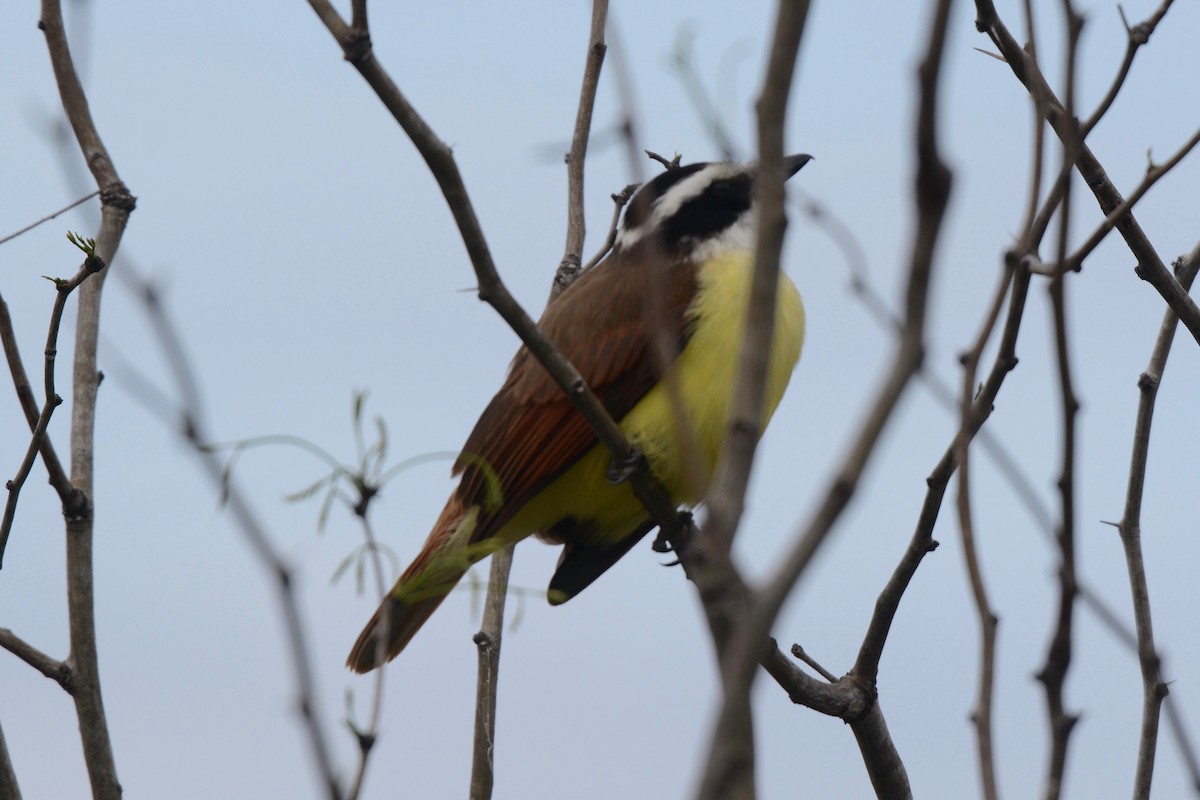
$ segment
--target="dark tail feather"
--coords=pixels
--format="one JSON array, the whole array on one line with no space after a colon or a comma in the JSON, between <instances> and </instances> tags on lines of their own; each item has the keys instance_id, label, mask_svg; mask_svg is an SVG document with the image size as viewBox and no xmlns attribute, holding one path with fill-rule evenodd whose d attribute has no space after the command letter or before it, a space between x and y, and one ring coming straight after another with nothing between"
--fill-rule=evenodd
<instances>
[{"instance_id":1,"label":"dark tail feather","mask_svg":"<svg viewBox=\"0 0 1200 800\"><path fill-rule=\"evenodd\" d=\"M452 542L465 515L462 505L452 496L420 552L382 602L358 638L347 659L347 667L358 673L366 673L393 659L401 652L463 576L471 564L483 557Z\"/></svg>"}]
</instances>

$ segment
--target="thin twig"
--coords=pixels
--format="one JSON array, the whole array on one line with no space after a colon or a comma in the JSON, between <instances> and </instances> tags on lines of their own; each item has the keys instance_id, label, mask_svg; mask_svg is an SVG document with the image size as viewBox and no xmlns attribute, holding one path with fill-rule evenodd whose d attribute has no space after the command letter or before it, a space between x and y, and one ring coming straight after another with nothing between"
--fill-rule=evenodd
<instances>
[{"instance_id":1,"label":"thin twig","mask_svg":"<svg viewBox=\"0 0 1200 800\"><path fill-rule=\"evenodd\" d=\"M1200 143L1200 128L1163 164L1150 164L1142 180L1129 196L1110 212L1084 243L1054 267L1058 272L1077 271L1083 262L1111 231L1127 212L1131 211L1151 187L1162 177L1169 172Z\"/></svg>"},{"instance_id":2,"label":"thin twig","mask_svg":"<svg viewBox=\"0 0 1200 800\"><path fill-rule=\"evenodd\" d=\"M45 441L47 429L53 412L63 401L56 391L55 369L58 337L62 318L68 297L84 281L104 268L104 262L92 252L88 254L78 272L69 280L54 279L57 292L52 308L44 352L44 383L45 401L33 427L31 439L21 464L14 478L7 482L8 495L3 516L0 520L0 564L3 558L14 520L20 492ZM67 499L75 499L72 491ZM85 246L90 248L94 243Z\"/></svg>"},{"instance_id":3,"label":"thin twig","mask_svg":"<svg viewBox=\"0 0 1200 800\"><path fill-rule=\"evenodd\" d=\"M974 399L972 414L966 432L959 430L926 480L927 490L913 534L902 558L877 599L874 613L862 642L852 673L869 686L874 686L884 646L901 599L925 555L939 546L932 534L948 484L957 467L958 442L962 436L974 436L991 415L995 399L1006 377L1016 365L1016 344L1026 304L1030 279L1028 271L1021 266L1022 260L1014 250L1005 255L1005 269L1013 271L1005 324L996 355L988 375Z\"/></svg>"},{"instance_id":4,"label":"thin twig","mask_svg":"<svg viewBox=\"0 0 1200 800\"><path fill-rule=\"evenodd\" d=\"M1077 136L1079 126L1070 120L1037 66L1028 60L1021 45L1014 39L995 10L992 0L975 0L977 29L988 34L1017 78L1032 92L1045 99L1046 116L1060 138L1065 140ZM1200 307L1182 288L1167 268L1130 210L1122 215L1115 226L1138 263L1135 271L1139 278L1148 282L1177 314L1196 341L1200 344ZM1121 205L1124 199L1087 145L1081 144L1074 165L1093 193L1102 211L1107 214Z\"/></svg>"},{"instance_id":5,"label":"thin twig","mask_svg":"<svg viewBox=\"0 0 1200 800\"><path fill-rule=\"evenodd\" d=\"M805 651L801 645L797 644L793 644L791 648L792 655L807 665L831 683L837 682L838 678L823 667Z\"/></svg>"},{"instance_id":6,"label":"thin twig","mask_svg":"<svg viewBox=\"0 0 1200 800\"><path fill-rule=\"evenodd\" d=\"M567 227L564 255L556 272L550 294L551 300L572 283L581 271L582 253L586 233L584 209L584 170L596 94L607 47L605 40L608 6L607 0L593 0L591 25L582 83L570 150L566 156L568 182Z\"/></svg>"},{"instance_id":7,"label":"thin twig","mask_svg":"<svg viewBox=\"0 0 1200 800\"><path fill-rule=\"evenodd\" d=\"M611 195L614 205L613 215L609 230L603 245L582 269L580 273L590 271L605 257L615 244L621 212L635 193L640 184L634 183L624 187L621 192Z\"/></svg>"},{"instance_id":8,"label":"thin twig","mask_svg":"<svg viewBox=\"0 0 1200 800\"><path fill-rule=\"evenodd\" d=\"M1105 96L1081 127L1080 138L1085 139L1107 112L1123 87L1132 66L1135 57L1140 47L1148 42L1155 29L1172 4L1173 0L1165 0L1158 9L1146 20L1139 24L1131 27L1125 18L1124 10L1118 5L1118 9L1127 33L1127 47L1121 64Z\"/></svg>"},{"instance_id":9,"label":"thin twig","mask_svg":"<svg viewBox=\"0 0 1200 800\"><path fill-rule=\"evenodd\" d=\"M164 308L155 285L143 279L137 279L137 292L173 374L180 400L181 436L192 449L217 491L221 492L241 532L272 581L284 620L284 628L295 676L298 709L301 713L315 764L326 796L333 800L339 800L343 797L334 769L316 699L315 683L307 641L307 634L293 584L293 572L275 546L255 511L235 480L226 474L222 458L206 444L214 439L205 429L199 401L198 384L179 334Z\"/></svg>"},{"instance_id":10,"label":"thin twig","mask_svg":"<svg viewBox=\"0 0 1200 800\"><path fill-rule=\"evenodd\" d=\"M386 670L375 670L372 693L370 718L364 731L355 731L359 746L360 757L350 788L345 796L346 800L356 800L361 794L371 754L373 750L382 716ZM377 595L383 597L388 588L384 577L377 537L375 535L367 513L370 499L364 496L354 508L360 518L365 542L369 556Z\"/></svg>"},{"instance_id":11,"label":"thin twig","mask_svg":"<svg viewBox=\"0 0 1200 800\"><path fill-rule=\"evenodd\" d=\"M54 219L66 212L99 195L99 190L95 190L88 194L83 196L66 206L43 217L10 234L0 238L0 246L30 231L44 223Z\"/></svg>"},{"instance_id":12,"label":"thin twig","mask_svg":"<svg viewBox=\"0 0 1200 800\"><path fill-rule=\"evenodd\" d=\"M962 358L963 372L959 404L960 408L959 435L955 446L959 466L957 508L965 565L980 626L980 653L978 695L971 717L975 729L983 796L989 800L998 798L995 758L992 736L992 717L996 655L996 632L998 619L991 606L976 545L971 502L970 430L979 364L984 350L996 326L1012 281L1012 269L1005 268L998 288L973 345Z\"/></svg>"},{"instance_id":13,"label":"thin twig","mask_svg":"<svg viewBox=\"0 0 1200 800\"><path fill-rule=\"evenodd\" d=\"M469 795L472 800L489 800L493 790L497 692L505 604L515 547L514 543L492 555L484 613L481 628L474 638L478 651L478 669L472 764ZM551 302L581 275L582 250L586 234L584 210L584 169L599 78L607 47L605 41L608 6L607 0L593 0L591 25L584 71L571 146L566 158L568 181L567 235L564 255L553 278L549 298ZM615 214L619 214L622 203L618 203Z\"/></svg>"}]
</instances>

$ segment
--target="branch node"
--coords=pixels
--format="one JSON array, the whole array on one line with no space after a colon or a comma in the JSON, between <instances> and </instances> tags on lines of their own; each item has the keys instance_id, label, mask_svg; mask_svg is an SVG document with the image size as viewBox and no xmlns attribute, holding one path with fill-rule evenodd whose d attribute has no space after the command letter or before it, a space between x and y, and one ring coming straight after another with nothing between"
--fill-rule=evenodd
<instances>
[{"instance_id":1,"label":"branch node","mask_svg":"<svg viewBox=\"0 0 1200 800\"><path fill-rule=\"evenodd\" d=\"M100 198L102 206L107 206L115 208L126 213L131 213L136 207L137 200L124 183L118 180L111 183L100 190Z\"/></svg>"}]
</instances>

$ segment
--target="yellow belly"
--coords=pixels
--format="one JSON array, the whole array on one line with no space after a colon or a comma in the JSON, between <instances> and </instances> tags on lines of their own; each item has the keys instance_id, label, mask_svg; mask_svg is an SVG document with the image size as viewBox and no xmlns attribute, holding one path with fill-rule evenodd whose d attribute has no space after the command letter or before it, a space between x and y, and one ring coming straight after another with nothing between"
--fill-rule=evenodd
<instances>
[{"instance_id":1,"label":"yellow belly","mask_svg":"<svg viewBox=\"0 0 1200 800\"><path fill-rule=\"evenodd\" d=\"M666 379L653 388L619 423L624 432L643 453L654 473L677 503L690 506L700 501L714 470L725 435L748 302L753 263L751 254L737 253L711 260L700 269L698 294L687 314L695 321L694 332ZM644 523L648 516L627 482L613 485L606 476L612 456L599 444L523 507L499 532L497 546L546 530L565 518L593 521L597 540L618 542ZM801 353L805 315L799 294L790 280L781 272L777 297L775 328L765 392L764 428L778 405Z\"/></svg>"}]
</instances>

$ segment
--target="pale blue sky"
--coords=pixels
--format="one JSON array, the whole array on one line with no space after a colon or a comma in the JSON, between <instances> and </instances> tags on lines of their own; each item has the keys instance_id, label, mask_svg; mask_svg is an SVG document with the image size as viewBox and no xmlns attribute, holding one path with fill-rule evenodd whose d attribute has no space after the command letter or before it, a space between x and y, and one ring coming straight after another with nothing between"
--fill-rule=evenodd
<instances>
[{"instance_id":1,"label":"pale blue sky","mask_svg":"<svg viewBox=\"0 0 1200 800\"><path fill-rule=\"evenodd\" d=\"M369 388L369 411L387 419L394 459L458 448L499 381L518 340L471 291L474 276L437 188L410 144L302 1L154 6L108 3L92 9L86 75L92 109L119 171L140 201L120 252L161 284L195 361L212 429L220 439L295 433L351 459L350 395ZM106 289L98 445L97 581L101 666L119 773L128 798L319 797L293 704L293 684L272 589L190 456L130 392L124 363L167 385L161 357L137 304L115 279ZM519 547L514 582L533 591L504 643L495 798L687 798L694 787L717 697L711 648L693 588L643 545L579 598L554 610L540 599L558 551L533 543ZM532 314L541 309L566 231L564 152L574 117L590 12L585 3L457 3L372 6L376 55L456 155L503 278ZM840 215L862 241L877 288L895 305L911 239L911 122L925 14L912 3L815 3L789 115L788 148L817 156L793 183ZM749 575L762 575L814 508L892 355L892 342L848 291L846 263L825 235L794 213L785 263L808 303L809 335L801 365L765 441L737 551ZM1025 206L1030 124L1028 100L1006 66L972 49L990 47L960 2L948 46L940 131L956 180L932 294L928 367L953 385ZM1139 373L1146 365L1163 306L1117 239L1103 245L1069 287L1080 423L1078 531L1082 575L1128 619L1128 580L1112 521L1121 515ZM936 531L942 547L924 563L902 605L881 667L880 701L919 798L962 798L978 792L970 713L975 691L977 636L954 515L947 506ZM910 536L929 474L956 426L921 386L907 393L854 502L774 630L784 645L796 640L835 674L848 670L877 595ZM698 161L718 156L668 63L679 31L693 30L699 69L743 153L749 155L770 3L616 3L613 11L635 83L640 146ZM1045 703L1036 681L1052 624L1055 557L1044 536L982 456L975 468L976 527L1001 630L995 723L1001 791L1008 797L1035 796L1046 769ZM468 782L477 618L466 591L451 598L389 672L385 716L365 797L461 798ZM1179 336L1158 401L1143 525L1156 632L1177 701L1200 734L1194 485L1200 358L1188 335ZM328 579L361 534L341 509L318 536L315 504L287 505L280 498L321 476L321 466L294 451L253 452L238 468L276 540L297 569L325 718L342 768L354 765L355 745L338 725L348 687L363 701L371 685L341 667L346 652L377 600ZM81 195L78 158L67 176L43 129L59 108L33 2L0 8L0 235ZM1122 190L1140 179L1147 149L1162 161L1200 124L1194 44L1200 6L1177 2L1136 63L1126 91L1090 143ZM1125 796L1131 786L1141 691L1136 661L1081 609L1067 702L1083 716L1072 741L1067 790L1072 797ZM768 679L756 687L762 797L870 797L854 738L842 723L793 706ZM87 792L71 703L58 686L0 652L0 718L26 798L76 798ZM60 518L39 466L26 492L0 577L0 623L56 657L67 654ZM1058 407L1045 285L1035 280L1013 372L989 423L1052 509L1059 456ZM53 290L40 276L73 274L79 260L64 231L91 232L94 209L66 216L0 248L0 287L13 312L28 365L36 368ZM416 550L451 486L445 461L406 472L388 486L374 512L377 531L405 559ZM1196 245L1196 157L1162 181L1140 207L1140 221L1166 261ZM1089 3L1081 67L1084 108L1102 96L1124 50L1124 31L1111 3ZM612 213L608 196L631 180L623 150L595 146L586 173L591 253ZM12 473L27 441L11 390L0 390L0 473ZM1155 796L1182 797L1188 787L1176 746L1161 739ZM607 71L596 108L596 132L615 123L619 98ZM1099 216L1081 183L1074 222L1080 240ZM1125 3L1130 20L1143 20L1156 3ZM1057 4L1046 4L1043 35L1057 33ZM67 407L51 432L65 450ZM1016 32L1018 2L997 3ZM1056 42L1040 45L1058 78Z\"/></svg>"}]
</instances>

